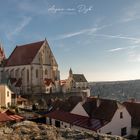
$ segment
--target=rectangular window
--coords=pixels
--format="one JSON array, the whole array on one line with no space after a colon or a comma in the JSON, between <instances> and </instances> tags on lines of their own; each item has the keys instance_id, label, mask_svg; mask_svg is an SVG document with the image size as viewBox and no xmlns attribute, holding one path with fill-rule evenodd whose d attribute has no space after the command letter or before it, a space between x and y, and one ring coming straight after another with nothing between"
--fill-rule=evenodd
<instances>
[{"instance_id":1,"label":"rectangular window","mask_svg":"<svg viewBox=\"0 0 140 140\"><path fill-rule=\"evenodd\" d=\"M123 112L120 112L120 119L124 118L123 117Z\"/></svg>"},{"instance_id":2,"label":"rectangular window","mask_svg":"<svg viewBox=\"0 0 140 140\"><path fill-rule=\"evenodd\" d=\"M9 91L7 91L7 97L9 97Z\"/></svg>"},{"instance_id":3,"label":"rectangular window","mask_svg":"<svg viewBox=\"0 0 140 140\"><path fill-rule=\"evenodd\" d=\"M127 133L127 127L123 127L125 128L121 128L121 136L125 136Z\"/></svg>"},{"instance_id":4,"label":"rectangular window","mask_svg":"<svg viewBox=\"0 0 140 140\"><path fill-rule=\"evenodd\" d=\"M47 69L45 69L45 75L49 74L48 73Z\"/></svg>"},{"instance_id":5,"label":"rectangular window","mask_svg":"<svg viewBox=\"0 0 140 140\"><path fill-rule=\"evenodd\" d=\"M105 134L111 135L112 133L113 132L109 132Z\"/></svg>"},{"instance_id":6,"label":"rectangular window","mask_svg":"<svg viewBox=\"0 0 140 140\"><path fill-rule=\"evenodd\" d=\"M36 78L38 78L38 69L36 69Z\"/></svg>"},{"instance_id":7,"label":"rectangular window","mask_svg":"<svg viewBox=\"0 0 140 140\"><path fill-rule=\"evenodd\" d=\"M29 70L27 68L27 81L29 84Z\"/></svg>"}]
</instances>

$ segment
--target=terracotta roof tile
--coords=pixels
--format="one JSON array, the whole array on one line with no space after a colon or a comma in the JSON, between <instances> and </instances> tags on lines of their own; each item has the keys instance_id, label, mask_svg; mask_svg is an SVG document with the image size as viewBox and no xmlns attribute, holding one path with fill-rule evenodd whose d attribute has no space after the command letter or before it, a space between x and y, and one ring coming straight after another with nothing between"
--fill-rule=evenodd
<instances>
[{"instance_id":1,"label":"terracotta roof tile","mask_svg":"<svg viewBox=\"0 0 140 140\"><path fill-rule=\"evenodd\" d=\"M23 65L32 64L30 63L34 60L33 59L36 55L38 51L41 47L43 45L44 41L39 41L41 42L37 42L24 45L18 46L16 46L16 47L8 59L6 63L6 66L12 66Z\"/></svg>"},{"instance_id":2,"label":"terracotta roof tile","mask_svg":"<svg viewBox=\"0 0 140 140\"><path fill-rule=\"evenodd\" d=\"M52 79L45 78L44 80L44 84L47 86L48 86L52 83L54 86L55 84L52 80Z\"/></svg>"},{"instance_id":3,"label":"terracotta roof tile","mask_svg":"<svg viewBox=\"0 0 140 140\"><path fill-rule=\"evenodd\" d=\"M100 120L87 117L74 114L67 112L57 111L53 111L55 112L52 112L46 115L47 117L55 119L61 121L66 122L70 124L78 126L84 128L89 129L95 131L99 129L104 126L104 125L108 123L107 121L102 121Z\"/></svg>"},{"instance_id":4,"label":"terracotta roof tile","mask_svg":"<svg viewBox=\"0 0 140 140\"><path fill-rule=\"evenodd\" d=\"M67 99L65 100L59 100L59 99L53 102L52 104L53 110L59 110L69 112L80 102L82 101L82 97L80 96L72 96Z\"/></svg>"}]
</instances>

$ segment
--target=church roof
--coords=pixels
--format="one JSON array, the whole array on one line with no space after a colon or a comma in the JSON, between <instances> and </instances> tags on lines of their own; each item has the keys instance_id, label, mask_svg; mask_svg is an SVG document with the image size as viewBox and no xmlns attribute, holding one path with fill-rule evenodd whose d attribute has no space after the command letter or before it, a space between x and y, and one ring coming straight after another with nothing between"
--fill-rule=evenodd
<instances>
[{"instance_id":1,"label":"church roof","mask_svg":"<svg viewBox=\"0 0 140 140\"><path fill-rule=\"evenodd\" d=\"M19 46L16 46L16 47L8 59L6 63L6 66L11 66L24 65L31 64L31 63L39 50L43 44L45 42L43 41L39 41L41 42L37 42L23 45Z\"/></svg>"},{"instance_id":2,"label":"church roof","mask_svg":"<svg viewBox=\"0 0 140 140\"><path fill-rule=\"evenodd\" d=\"M75 82L87 82L87 81L84 75L82 74L73 74L73 78Z\"/></svg>"}]
</instances>

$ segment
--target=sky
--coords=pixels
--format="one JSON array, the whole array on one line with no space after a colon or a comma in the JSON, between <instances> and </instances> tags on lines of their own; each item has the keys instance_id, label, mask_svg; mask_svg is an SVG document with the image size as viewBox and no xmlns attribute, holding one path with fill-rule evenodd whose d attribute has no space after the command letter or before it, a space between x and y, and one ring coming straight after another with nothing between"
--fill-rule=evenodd
<instances>
[{"instance_id":1,"label":"sky","mask_svg":"<svg viewBox=\"0 0 140 140\"><path fill-rule=\"evenodd\" d=\"M17 45L25 44L47 39L57 61L61 75L61 79L67 79L69 70L71 67L74 73L84 74L88 81L108 81L127 80L140 79L140 0L21 0L23 1L15 0L0 0L0 41L4 48L7 58L16 46Z\"/></svg>"}]
</instances>

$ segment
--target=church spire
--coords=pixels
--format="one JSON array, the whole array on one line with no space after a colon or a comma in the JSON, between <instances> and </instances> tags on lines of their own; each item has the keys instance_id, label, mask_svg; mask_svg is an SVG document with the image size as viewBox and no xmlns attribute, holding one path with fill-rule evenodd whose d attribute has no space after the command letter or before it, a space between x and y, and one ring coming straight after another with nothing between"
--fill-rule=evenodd
<instances>
[{"instance_id":1,"label":"church spire","mask_svg":"<svg viewBox=\"0 0 140 140\"><path fill-rule=\"evenodd\" d=\"M71 67L69 71L69 76L71 77L73 74Z\"/></svg>"}]
</instances>

